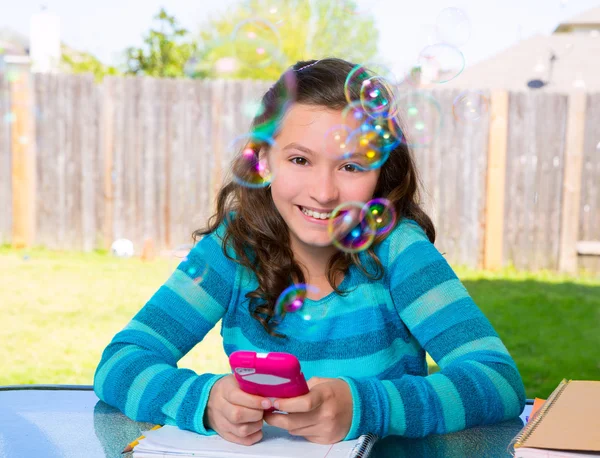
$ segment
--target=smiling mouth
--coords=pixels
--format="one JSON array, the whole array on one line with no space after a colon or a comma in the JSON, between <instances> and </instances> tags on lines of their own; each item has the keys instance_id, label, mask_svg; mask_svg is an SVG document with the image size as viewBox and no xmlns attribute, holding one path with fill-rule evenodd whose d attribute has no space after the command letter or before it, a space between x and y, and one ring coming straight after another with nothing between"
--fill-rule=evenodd
<instances>
[{"instance_id":1,"label":"smiling mouth","mask_svg":"<svg viewBox=\"0 0 600 458\"><path fill-rule=\"evenodd\" d=\"M302 206L298 206L301 212L310 217L320 220L328 220L331 216L332 215L332 211L326 212L320 212L314 211Z\"/></svg>"}]
</instances>

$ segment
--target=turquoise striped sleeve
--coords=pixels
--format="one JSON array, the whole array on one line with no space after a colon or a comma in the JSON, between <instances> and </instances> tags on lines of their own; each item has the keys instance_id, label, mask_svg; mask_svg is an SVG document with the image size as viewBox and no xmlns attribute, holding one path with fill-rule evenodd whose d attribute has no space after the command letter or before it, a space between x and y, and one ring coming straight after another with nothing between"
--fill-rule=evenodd
<instances>
[{"instance_id":1,"label":"turquoise striped sleeve","mask_svg":"<svg viewBox=\"0 0 600 458\"><path fill-rule=\"evenodd\" d=\"M133 420L172 425L206 435L217 434L212 430L206 430L203 421L204 411L210 390L214 383L223 376L207 373L199 375L192 370L177 368L177 362L196 345L221 318L226 311L232 298L237 265L223 254L222 245L223 225L198 242L169 278L124 328L116 334L104 351L94 376L94 391L101 400L117 408Z\"/></svg>"},{"instance_id":2,"label":"turquoise striped sleeve","mask_svg":"<svg viewBox=\"0 0 600 458\"><path fill-rule=\"evenodd\" d=\"M489 424L518 417L525 404L525 391L520 374L513 359L489 321L474 302L445 259L427 238L423 230L414 222L406 220L384 241L387 251L382 261L386 267L386 275L394 305L401 319L419 343L439 365L440 372L426 376L407 375L391 380L345 378L350 386L356 406L351 429L346 439L351 439L367 432L373 432L381 437L392 434L414 438L453 432L478 425Z\"/></svg>"}]
</instances>

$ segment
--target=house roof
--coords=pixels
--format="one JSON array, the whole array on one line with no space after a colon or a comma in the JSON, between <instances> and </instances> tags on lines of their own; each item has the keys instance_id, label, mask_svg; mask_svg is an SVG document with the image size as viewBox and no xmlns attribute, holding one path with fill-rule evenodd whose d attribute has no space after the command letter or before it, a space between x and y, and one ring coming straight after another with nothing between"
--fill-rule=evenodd
<instances>
[{"instance_id":1,"label":"house roof","mask_svg":"<svg viewBox=\"0 0 600 458\"><path fill-rule=\"evenodd\" d=\"M550 58L553 52L556 57L554 62L550 84L538 90L557 92L569 92L575 89L584 87L587 91L600 92L600 37L587 34L554 34L549 36L537 35L519 42L489 59L466 67L462 74L447 83L443 83L444 87L471 89L489 89L530 90L527 86L527 82L535 79L548 80L550 67Z\"/></svg>"},{"instance_id":2,"label":"house roof","mask_svg":"<svg viewBox=\"0 0 600 458\"><path fill-rule=\"evenodd\" d=\"M23 55L28 54L29 43L29 39L25 36L13 30L6 27L0 27L0 47L12 54Z\"/></svg>"},{"instance_id":3,"label":"house roof","mask_svg":"<svg viewBox=\"0 0 600 458\"><path fill-rule=\"evenodd\" d=\"M595 26L600 27L600 7L596 7L585 11L563 22L557 27L556 31L560 32L562 30L567 29L571 26L588 26L592 27Z\"/></svg>"}]
</instances>

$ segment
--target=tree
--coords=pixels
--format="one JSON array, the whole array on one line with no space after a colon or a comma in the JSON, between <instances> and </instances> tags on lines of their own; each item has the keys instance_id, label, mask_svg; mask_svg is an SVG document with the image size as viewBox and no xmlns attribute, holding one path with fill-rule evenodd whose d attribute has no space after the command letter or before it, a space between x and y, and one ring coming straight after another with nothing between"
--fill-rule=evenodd
<instances>
[{"instance_id":1,"label":"tree","mask_svg":"<svg viewBox=\"0 0 600 458\"><path fill-rule=\"evenodd\" d=\"M359 63L371 62L376 59L378 33L373 17L354 14L357 5L351 0L247 0L220 17L209 22L200 33L199 47L191 77L219 77L275 80L284 70L297 61L335 56Z\"/></svg>"},{"instance_id":2,"label":"tree","mask_svg":"<svg viewBox=\"0 0 600 458\"><path fill-rule=\"evenodd\" d=\"M63 44L61 46L61 70L70 73L92 73L98 83L100 81L107 75L116 75L120 74L119 70L113 66L103 64L99 59L89 53L75 50Z\"/></svg>"},{"instance_id":3,"label":"tree","mask_svg":"<svg viewBox=\"0 0 600 458\"><path fill-rule=\"evenodd\" d=\"M144 40L145 46L139 48L131 47L126 50L128 74L133 74L172 78L185 76L184 68L186 63L194 54L196 50L196 43L188 37L189 31L179 26L174 16L170 16L163 7L154 19L158 22L158 28L150 30Z\"/></svg>"}]
</instances>

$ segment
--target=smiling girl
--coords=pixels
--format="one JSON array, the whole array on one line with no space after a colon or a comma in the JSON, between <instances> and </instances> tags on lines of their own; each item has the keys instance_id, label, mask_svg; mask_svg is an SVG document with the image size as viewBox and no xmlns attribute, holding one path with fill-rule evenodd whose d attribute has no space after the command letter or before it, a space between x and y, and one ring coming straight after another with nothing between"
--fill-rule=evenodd
<instances>
[{"instance_id":1,"label":"smiling girl","mask_svg":"<svg viewBox=\"0 0 600 458\"><path fill-rule=\"evenodd\" d=\"M133 420L173 425L205 435L218 434L230 441L250 445L262 439L263 420L314 442L327 443L353 439L364 433L417 437L450 432L518 417L524 406L525 394L520 374L506 347L435 246L435 232L432 222L419 205L417 170L406 141L396 143L380 166L372 167L367 154L335 154L339 145L331 132L341 125L355 131L361 122L347 116L348 88L343 84L356 66L341 59L298 62L263 96L263 112L253 121L253 144L235 158L232 176L218 193L217 210L207 229L194 233L200 240L170 278L105 349L95 375L94 389L100 399L118 408ZM289 415L263 412L273 406L272 400L242 392L232 374L212 374L177 368L177 363L221 320L225 354L240 350L289 352L299 359L311 391L302 397L274 400L274 407ZM376 198L388 199L398 220L389 233L376 235L368 246L355 252L341 251L328 230L331 214L341 203L354 202L366 203ZM291 312L280 318L275 304L283 291L294 284L310 284L303 302L312 319ZM239 179L248 162L247 151L255 161L262 160L272 177L267 187L247 186ZM428 351L441 370L429 376L425 356ZM350 95L356 101L361 95L351 86ZM293 76L293 98L289 87L290 71ZM194 276L198 271L206 272L200 282ZM269 123L279 110L277 123Z\"/></svg>"}]
</instances>

